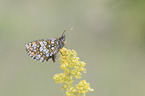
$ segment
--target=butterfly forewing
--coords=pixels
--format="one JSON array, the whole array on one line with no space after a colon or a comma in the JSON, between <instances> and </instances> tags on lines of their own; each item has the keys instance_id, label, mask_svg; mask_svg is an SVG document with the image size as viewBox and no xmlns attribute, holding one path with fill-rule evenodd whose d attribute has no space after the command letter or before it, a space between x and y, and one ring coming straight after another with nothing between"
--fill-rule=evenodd
<instances>
[{"instance_id":1,"label":"butterfly forewing","mask_svg":"<svg viewBox=\"0 0 145 96\"><path fill-rule=\"evenodd\" d=\"M52 57L56 57L57 52L58 54L59 48L59 38L48 38L50 39L45 39L34 41L31 42L26 44L26 50L29 56L31 56L33 59L38 60L42 62L46 62L47 61L51 58L56 59Z\"/></svg>"}]
</instances>

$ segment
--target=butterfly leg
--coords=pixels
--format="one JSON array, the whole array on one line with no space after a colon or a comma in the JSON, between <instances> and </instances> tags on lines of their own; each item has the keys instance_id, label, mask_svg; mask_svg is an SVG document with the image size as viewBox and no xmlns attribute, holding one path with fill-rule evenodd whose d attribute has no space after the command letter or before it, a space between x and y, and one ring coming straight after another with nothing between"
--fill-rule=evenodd
<instances>
[{"instance_id":1,"label":"butterfly leg","mask_svg":"<svg viewBox=\"0 0 145 96\"><path fill-rule=\"evenodd\" d=\"M55 64L57 56L55 53L53 56L52 54L52 59Z\"/></svg>"},{"instance_id":2,"label":"butterfly leg","mask_svg":"<svg viewBox=\"0 0 145 96\"><path fill-rule=\"evenodd\" d=\"M65 47L68 47L66 45L67 41L65 41L64 44Z\"/></svg>"}]
</instances>

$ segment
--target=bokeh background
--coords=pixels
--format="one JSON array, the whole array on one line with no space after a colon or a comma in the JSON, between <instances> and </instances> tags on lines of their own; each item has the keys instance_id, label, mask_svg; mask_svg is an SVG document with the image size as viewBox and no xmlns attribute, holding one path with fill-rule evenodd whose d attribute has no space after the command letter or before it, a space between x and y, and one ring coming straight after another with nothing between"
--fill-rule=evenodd
<instances>
[{"instance_id":1,"label":"bokeh background","mask_svg":"<svg viewBox=\"0 0 145 96\"><path fill-rule=\"evenodd\" d=\"M51 61L43 63L32 59L28 56L25 50L25 44L31 41L40 39L49 38L55 38L60 36L65 28L68 30L73 26L74 30L70 32L66 32L67 48L75 50L78 54L81 60L87 63L86 67L87 73L83 75L82 79L86 79L90 84L90 86L96 91L87 93L87 96L145 96L145 10L145 0L0 0L0 96L65 96L65 92L61 92L61 86L55 83L53 79L54 74L62 72L60 68L60 61L58 60L55 64Z\"/></svg>"}]
</instances>

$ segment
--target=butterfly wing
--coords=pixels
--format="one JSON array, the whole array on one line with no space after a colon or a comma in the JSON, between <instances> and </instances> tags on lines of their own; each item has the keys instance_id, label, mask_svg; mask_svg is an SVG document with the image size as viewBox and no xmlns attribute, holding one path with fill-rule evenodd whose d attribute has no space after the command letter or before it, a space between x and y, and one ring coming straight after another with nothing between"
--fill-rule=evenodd
<instances>
[{"instance_id":1,"label":"butterfly wing","mask_svg":"<svg viewBox=\"0 0 145 96\"><path fill-rule=\"evenodd\" d=\"M59 48L59 42L58 40L60 39L56 38L48 38L50 39L45 39L33 41L29 43L26 44L26 50L29 56L34 59L39 61L44 62L48 61L50 58L55 59L54 57L56 57L57 52L58 54Z\"/></svg>"}]
</instances>

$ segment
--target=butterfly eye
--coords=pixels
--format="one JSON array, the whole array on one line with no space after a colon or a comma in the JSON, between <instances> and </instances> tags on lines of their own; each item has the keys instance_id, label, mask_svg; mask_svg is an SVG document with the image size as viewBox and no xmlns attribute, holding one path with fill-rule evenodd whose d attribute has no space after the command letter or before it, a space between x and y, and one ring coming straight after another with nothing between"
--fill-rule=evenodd
<instances>
[{"instance_id":1,"label":"butterfly eye","mask_svg":"<svg viewBox=\"0 0 145 96\"><path fill-rule=\"evenodd\" d=\"M62 39L62 41L65 41L65 34Z\"/></svg>"}]
</instances>

